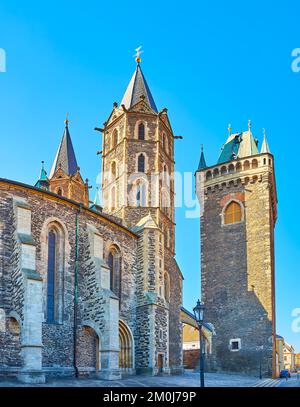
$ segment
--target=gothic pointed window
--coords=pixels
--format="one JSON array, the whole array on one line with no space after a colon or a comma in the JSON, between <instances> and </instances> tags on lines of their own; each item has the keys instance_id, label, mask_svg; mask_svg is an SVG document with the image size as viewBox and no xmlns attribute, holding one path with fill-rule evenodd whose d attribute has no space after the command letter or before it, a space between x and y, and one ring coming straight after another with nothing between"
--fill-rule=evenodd
<instances>
[{"instance_id":1,"label":"gothic pointed window","mask_svg":"<svg viewBox=\"0 0 300 407\"><path fill-rule=\"evenodd\" d=\"M145 138L145 127L144 123L140 123L138 126L138 139L140 140L144 140Z\"/></svg>"},{"instance_id":2,"label":"gothic pointed window","mask_svg":"<svg viewBox=\"0 0 300 407\"><path fill-rule=\"evenodd\" d=\"M164 297L167 302L171 301L170 300L170 280L168 272L165 272L164 275Z\"/></svg>"},{"instance_id":3,"label":"gothic pointed window","mask_svg":"<svg viewBox=\"0 0 300 407\"><path fill-rule=\"evenodd\" d=\"M47 286L47 318L48 322L55 322L55 285L56 263L56 235L54 231L50 229L48 236L48 263Z\"/></svg>"},{"instance_id":4,"label":"gothic pointed window","mask_svg":"<svg viewBox=\"0 0 300 407\"><path fill-rule=\"evenodd\" d=\"M111 165L111 176L112 182L116 177L116 163L114 160Z\"/></svg>"},{"instance_id":5,"label":"gothic pointed window","mask_svg":"<svg viewBox=\"0 0 300 407\"><path fill-rule=\"evenodd\" d=\"M138 157L138 172L145 172L145 156L142 154L141 153Z\"/></svg>"},{"instance_id":6,"label":"gothic pointed window","mask_svg":"<svg viewBox=\"0 0 300 407\"><path fill-rule=\"evenodd\" d=\"M227 224L231 224L239 222L242 220L242 210L240 204L234 201L233 201L226 207L224 215L224 223Z\"/></svg>"},{"instance_id":7,"label":"gothic pointed window","mask_svg":"<svg viewBox=\"0 0 300 407\"><path fill-rule=\"evenodd\" d=\"M110 271L110 288L120 299L121 291L121 256L119 248L114 245L113 245L110 250L108 255L108 259L107 260Z\"/></svg>"},{"instance_id":8,"label":"gothic pointed window","mask_svg":"<svg viewBox=\"0 0 300 407\"><path fill-rule=\"evenodd\" d=\"M118 143L118 131L116 128L113 132L112 137L112 148L115 148Z\"/></svg>"},{"instance_id":9,"label":"gothic pointed window","mask_svg":"<svg viewBox=\"0 0 300 407\"><path fill-rule=\"evenodd\" d=\"M111 192L111 210L115 210L116 206L116 191L115 187L112 187Z\"/></svg>"},{"instance_id":10,"label":"gothic pointed window","mask_svg":"<svg viewBox=\"0 0 300 407\"><path fill-rule=\"evenodd\" d=\"M114 257L112 252L110 252L108 256L108 264L110 271L110 288L111 290L113 289L113 285L114 269Z\"/></svg>"}]
</instances>

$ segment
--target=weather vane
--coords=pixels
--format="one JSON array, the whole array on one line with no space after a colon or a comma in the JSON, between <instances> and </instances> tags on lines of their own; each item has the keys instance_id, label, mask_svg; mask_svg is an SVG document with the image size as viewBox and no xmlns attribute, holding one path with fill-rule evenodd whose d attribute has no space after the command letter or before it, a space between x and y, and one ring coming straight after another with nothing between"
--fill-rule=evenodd
<instances>
[{"instance_id":1,"label":"weather vane","mask_svg":"<svg viewBox=\"0 0 300 407\"><path fill-rule=\"evenodd\" d=\"M138 64L141 62L140 54L144 52L145 51L141 50L142 46L139 46L139 47L135 49L136 53L137 54L134 54L135 59Z\"/></svg>"}]
</instances>

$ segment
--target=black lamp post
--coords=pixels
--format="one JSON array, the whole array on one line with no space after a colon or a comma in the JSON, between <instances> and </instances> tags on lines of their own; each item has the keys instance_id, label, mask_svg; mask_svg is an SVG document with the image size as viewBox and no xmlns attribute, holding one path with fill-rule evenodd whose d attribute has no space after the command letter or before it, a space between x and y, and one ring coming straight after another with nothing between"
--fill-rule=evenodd
<instances>
[{"instance_id":1,"label":"black lamp post","mask_svg":"<svg viewBox=\"0 0 300 407\"><path fill-rule=\"evenodd\" d=\"M204 318L204 312L205 308L203 303L198 299L197 304L193 309L195 318L197 322L199 329L199 333L200 353L200 385L201 387L205 387L204 380L204 357L203 348L202 333L202 329Z\"/></svg>"}]
</instances>

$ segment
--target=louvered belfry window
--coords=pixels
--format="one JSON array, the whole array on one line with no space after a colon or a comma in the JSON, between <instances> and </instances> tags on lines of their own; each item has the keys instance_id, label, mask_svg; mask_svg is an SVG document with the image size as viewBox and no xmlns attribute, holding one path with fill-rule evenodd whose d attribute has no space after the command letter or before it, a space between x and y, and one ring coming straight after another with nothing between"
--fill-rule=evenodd
<instances>
[{"instance_id":1,"label":"louvered belfry window","mask_svg":"<svg viewBox=\"0 0 300 407\"><path fill-rule=\"evenodd\" d=\"M231 224L239 222L242 220L242 213L241 206L236 202L231 202L227 207L225 211L224 222L226 224Z\"/></svg>"}]
</instances>

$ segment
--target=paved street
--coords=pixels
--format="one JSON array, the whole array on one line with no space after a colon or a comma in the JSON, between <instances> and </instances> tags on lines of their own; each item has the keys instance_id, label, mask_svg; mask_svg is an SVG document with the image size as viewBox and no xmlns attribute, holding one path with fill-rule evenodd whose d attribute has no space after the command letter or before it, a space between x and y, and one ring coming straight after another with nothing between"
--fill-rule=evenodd
<instances>
[{"instance_id":1,"label":"paved street","mask_svg":"<svg viewBox=\"0 0 300 407\"><path fill-rule=\"evenodd\" d=\"M50 380L44 385L36 385L36 387L121 387L199 387L199 375L200 374L188 371L184 375L178 376L159 376L154 377L144 376L134 376L118 381L89 380L85 379L62 379ZM217 374L207 373L205 376L205 383L207 387L300 387L300 380L297 380L296 375L293 375L292 378L287 381L284 379L264 379L260 380L255 377L235 375L225 374ZM31 386L14 381L6 381L0 380L0 387L31 387Z\"/></svg>"}]
</instances>

